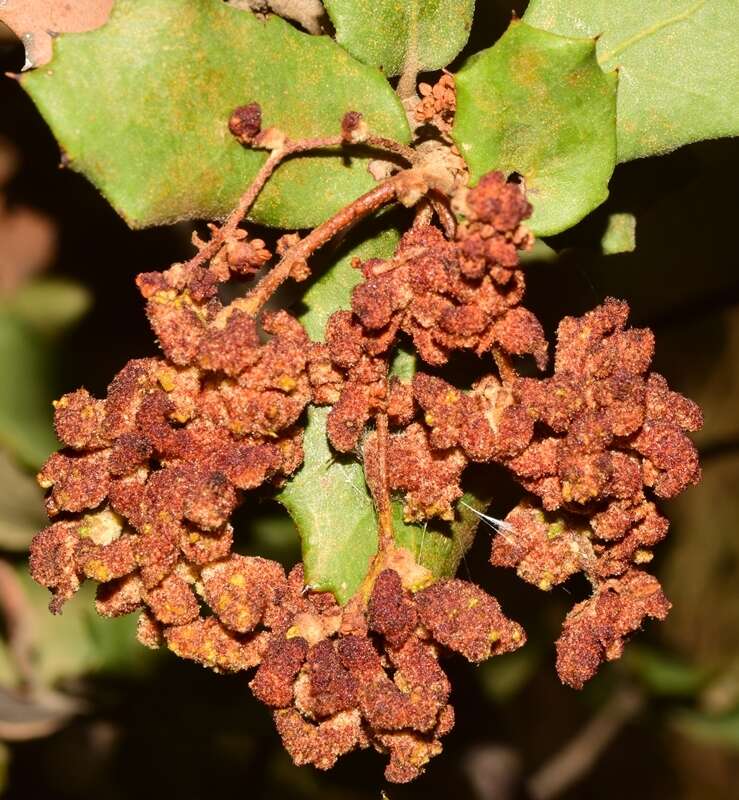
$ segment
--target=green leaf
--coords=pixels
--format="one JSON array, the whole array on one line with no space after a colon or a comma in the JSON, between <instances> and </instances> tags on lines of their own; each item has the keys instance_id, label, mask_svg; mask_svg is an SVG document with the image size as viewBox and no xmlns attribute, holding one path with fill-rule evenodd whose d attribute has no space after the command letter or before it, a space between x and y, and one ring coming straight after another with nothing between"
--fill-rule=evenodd
<instances>
[{"instance_id":1,"label":"green leaf","mask_svg":"<svg viewBox=\"0 0 739 800\"><path fill-rule=\"evenodd\" d=\"M475 0L385 0L326 0L324 4L336 29L336 40L361 62L381 68L388 76L401 74L407 61L412 61L419 71L440 69L450 63L463 48L470 36Z\"/></svg>"},{"instance_id":2,"label":"green leaf","mask_svg":"<svg viewBox=\"0 0 739 800\"><path fill-rule=\"evenodd\" d=\"M6 451L0 450L0 514L0 550L25 551L34 535L48 523L43 502L43 493L34 479L18 466Z\"/></svg>"},{"instance_id":3,"label":"green leaf","mask_svg":"<svg viewBox=\"0 0 739 800\"><path fill-rule=\"evenodd\" d=\"M472 493L466 492L459 501L455 511L455 520L448 524L435 520L422 524L408 524L403 521L402 503L393 501L393 514L395 538L398 544L413 553L417 562L431 571L437 578L454 576L462 559L471 546L479 524L479 517L475 510L484 511L485 505Z\"/></svg>"},{"instance_id":4,"label":"green leaf","mask_svg":"<svg viewBox=\"0 0 739 800\"><path fill-rule=\"evenodd\" d=\"M60 279L39 279L23 285L13 295L0 305L0 311L7 310L24 321L36 331L47 336L57 335L76 322L89 310L92 300L89 291L79 283L73 281Z\"/></svg>"},{"instance_id":5,"label":"green leaf","mask_svg":"<svg viewBox=\"0 0 739 800\"><path fill-rule=\"evenodd\" d=\"M367 573L372 559L377 551L376 517L371 499L365 483L362 466L354 459L336 455L330 448L325 431L329 408L310 408L303 443L305 456L303 465L277 497L287 509L300 532L306 584L320 591L331 591L342 605L353 596Z\"/></svg>"},{"instance_id":6,"label":"green leaf","mask_svg":"<svg viewBox=\"0 0 739 800\"><path fill-rule=\"evenodd\" d=\"M50 686L64 679L74 679L87 674L103 672L130 675L146 668L151 663L153 654L140 646L135 638L136 614L111 619L99 617L94 609L95 587L90 583L84 584L76 595L66 604L60 617L50 614L48 608L49 592L32 580L24 567L18 567L17 576L24 598L26 610L30 617L29 631L33 637L35 657L34 674L45 685ZM8 657L7 644L0 640L0 682L6 685L17 682L12 659Z\"/></svg>"},{"instance_id":7,"label":"green leaf","mask_svg":"<svg viewBox=\"0 0 739 800\"><path fill-rule=\"evenodd\" d=\"M676 713L673 718L673 724L684 734L701 742L725 747L734 750L739 750L739 707L730 713L718 716L696 711L684 711Z\"/></svg>"},{"instance_id":8,"label":"green leaf","mask_svg":"<svg viewBox=\"0 0 739 800\"><path fill-rule=\"evenodd\" d=\"M685 662L671 653L644 645L632 645L624 655L623 663L626 668L630 669L652 694L660 696L685 697L694 697L705 684L708 676L707 671Z\"/></svg>"},{"instance_id":9,"label":"green leaf","mask_svg":"<svg viewBox=\"0 0 739 800\"><path fill-rule=\"evenodd\" d=\"M51 372L51 355L47 343L31 328L13 315L0 312L0 363L4 369L0 386L0 445L29 465L37 468L58 445L52 426L52 396L49 384L49 376Z\"/></svg>"},{"instance_id":10,"label":"green leaf","mask_svg":"<svg viewBox=\"0 0 739 800\"><path fill-rule=\"evenodd\" d=\"M619 69L618 112L618 158L619 162L666 152L693 141L739 134L739 19L736 0L662 0L646 3L641 0L586 0L580 3L569 0L531 0L524 18L530 24L562 35L581 36L599 36L597 45L598 61L605 70Z\"/></svg>"},{"instance_id":11,"label":"green leaf","mask_svg":"<svg viewBox=\"0 0 739 800\"><path fill-rule=\"evenodd\" d=\"M340 603L345 603L353 596L366 575L372 559L377 551L377 522L374 507L365 480L362 466L355 459L335 453L330 447L326 434L327 408L310 408L304 437L304 464L276 498L287 508L296 525L301 539L306 582L317 589L331 591ZM361 243L352 247L359 237L355 237L337 253L324 256L324 261L337 260L303 295L304 312L299 316L310 337L318 342L323 339L326 323L333 310L350 308L351 289L362 279L361 273L350 265L354 258L389 257L395 249L399 236L394 226L392 215L384 215L370 236L365 226L359 231ZM402 519L402 503L393 501L393 512L396 541L415 555L417 561L438 577L453 575L463 555L471 544L478 521L477 515L467 507L459 505L456 520L450 524L408 525ZM415 359L401 350L394 362L392 371L402 380L411 380ZM472 495L464 495L468 505L481 505Z\"/></svg>"},{"instance_id":12,"label":"green leaf","mask_svg":"<svg viewBox=\"0 0 739 800\"><path fill-rule=\"evenodd\" d=\"M610 255L633 252L636 246L636 219L632 213L615 213L609 215L607 227L601 239L601 249L604 254Z\"/></svg>"},{"instance_id":13,"label":"green leaf","mask_svg":"<svg viewBox=\"0 0 739 800\"><path fill-rule=\"evenodd\" d=\"M304 440L305 459L302 467L276 498L285 506L297 526L301 539L306 583L317 590L332 592L343 605L354 595L361 584L377 551L377 521L374 507L365 480L362 466L355 459L337 454L331 449L326 436L326 424L329 408L309 408ZM403 522L402 503L393 501L393 515L396 543L413 553L418 563L427 568L437 577L450 577L455 574L461 558L471 545L478 522L478 515L463 506L458 507L456 520L448 526L441 524L410 525ZM465 495L463 499L470 504L476 502L472 495Z\"/></svg>"},{"instance_id":14,"label":"green leaf","mask_svg":"<svg viewBox=\"0 0 739 800\"><path fill-rule=\"evenodd\" d=\"M476 55L456 74L457 106L453 137L471 171L473 182L492 169L523 175L528 198L535 209L529 225L538 236L557 233L571 227L608 197L608 183L616 162L616 75L603 73L596 61L594 39L568 38L540 31L515 19L500 40L492 47Z\"/></svg>"},{"instance_id":15,"label":"green leaf","mask_svg":"<svg viewBox=\"0 0 739 800\"><path fill-rule=\"evenodd\" d=\"M406 142L410 134L401 104L380 72L356 61L328 37L307 36L273 15L266 22L217 0L118 0L108 23L97 31L59 36L51 63L22 77L22 83L52 129L73 168L88 176L133 228L191 218L215 218L229 213L267 155L241 147L230 135L226 124L234 107L253 101L261 103L265 126L278 126L293 138L336 134L345 111L361 111L372 131ZM263 192L252 216L256 221L281 227L312 227L373 185L366 158L325 155L293 159L282 166Z\"/></svg>"}]
</instances>

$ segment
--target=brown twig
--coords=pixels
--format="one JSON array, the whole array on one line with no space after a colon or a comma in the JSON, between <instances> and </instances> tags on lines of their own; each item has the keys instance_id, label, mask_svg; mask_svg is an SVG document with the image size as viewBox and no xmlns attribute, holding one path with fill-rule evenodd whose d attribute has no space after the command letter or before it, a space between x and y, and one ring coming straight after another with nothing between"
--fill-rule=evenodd
<instances>
[{"instance_id":1,"label":"brown twig","mask_svg":"<svg viewBox=\"0 0 739 800\"><path fill-rule=\"evenodd\" d=\"M371 595L376 579L383 569L391 565L397 569L397 564L393 563L401 551L397 548L395 541L391 499L387 474L388 421L386 412L382 411L376 415L374 440L375 446L370 453L365 452L365 477L377 512L378 547L367 573L352 602L356 610L364 609ZM368 458L372 464L368 469Z\"/></svg>"},{"instance_id":2,"label":"brown twig","mask_svg":"<svg viewBox=\"0 0 739 800\"><path fill-rule=\"evenodd\" d=\"M425 198L417 204L416 211L413 222L413 227L417 228L426 226L430 224L432 220L434 211L428 198Z\"/></svg>"},{"instance_id":3,"label":"brown twig","mask_svg":"<svg viewBox=\"0 0 739 800\"><path fill-rule=\"evenodd\" d=\"M258 172L254 179L222 226L215 231L212 237L184 266L191 269L210 259L215 255L226 240L233 236L237 228L249 212L267 182L281 162L292 156L318 150L352 145L343 139L341 135L330 137L321 137L297 140L285 140L281 146L273 150ZM412 164L416 156L412 149L390 139L369 135L359 146L385 151L397 156Z\"/></svg>"},{"instance_id":4,"label":"brown twig","mask_svg":"<svg viewBox=\"0 0 739 800\"><path fill-rule=\"evenodd\" d=\"M391 501L388 487L387 466L388 422L387 414L381 411L376 417L377 455L377 480L373 493L378 515L378 552L383 552L389 549L394 543L394 536Z\"/></svg>"},{"instance_id":5,"label":"brown twig","mask_svg":"<svg viewBox=\"0 0 739 800\"><path fill-rule=\"evenodd\" d=\"M33 664L34 636L32 612L17 575L8 562L0 559L0 611L7 627L8 652L21 680L26 688L35 688L37 680Z\"/></svg>"},{"instance_id":6,"label":"brown twig","mask_svg":"<svg viewBox=\"0 0 739 800\"><path fill-rule=\"evenodd\" d=\"M412 165L416 163L418 159L418 154L414 149L392 139L369 134L364 142L359 143L369 148L384 151L400 157Z\"/></svg>"},{"instance_id":7,"label":"brown twig","mask_svg":"<svg viewBox=\"0 0 739 800\"><path fill-rule=\"evenodd\" d=\"M436 190L432 190L429 194L429 199L434 212L435 212L444 230L446 237L451 240L455 237L457 225L457 220L449 205L448 198L440 192Z\"/></svg>"},{"instance_id":8,"label":"brown twig","mask_svg":"<svg viewBox=\"0 0 739 800\"><path fill-rule=\"evenodd\" d=\"M254 317L284 281L289 277L295 266L304 262L315 252L342 232L383 206L398 199L404 189L412 179L413 170L406 170L388 179L343 208L332 217L317 227L290 249L270 272L266 274L253 290L244 297L233 302L221 312L223 323L234 310L243 311Z\"/></svg>"},{"instance_id":9,"label":"brown twig","mask_svg":"<svg viewBox=\"0 0 739 800\"><path fill-rule=\"evenodd\" d=\"M561 795L591 770L599 758L623 727L627 723L637 714L644 704L643 694L632 687L623 687L612 695L609 699L578 733L578 734L537 771L528 782L528 789L533 800L551 800Z\"/></svg>"}]
</instances>

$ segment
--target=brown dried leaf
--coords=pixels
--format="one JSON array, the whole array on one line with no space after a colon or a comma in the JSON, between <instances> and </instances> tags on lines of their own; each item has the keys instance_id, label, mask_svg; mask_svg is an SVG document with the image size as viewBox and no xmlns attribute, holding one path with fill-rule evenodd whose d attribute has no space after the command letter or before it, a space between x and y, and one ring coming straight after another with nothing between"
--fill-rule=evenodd
<instances>
[{"instance_id":1,"label":"brown dried leaf","mask_svg":"<svg viewBox=\"0 0 739 800\"><path fill-rule=\"evenodd\" d=\"M58 33L79 32L92 30L101 26L108 20L113 4L113 0L77 0L70 2L63 0L8 0L0 6L0 20L21 38L25 47L26 59L23 70L49 63L52 56L52 40Z\"/></svg>"}]
</instances>

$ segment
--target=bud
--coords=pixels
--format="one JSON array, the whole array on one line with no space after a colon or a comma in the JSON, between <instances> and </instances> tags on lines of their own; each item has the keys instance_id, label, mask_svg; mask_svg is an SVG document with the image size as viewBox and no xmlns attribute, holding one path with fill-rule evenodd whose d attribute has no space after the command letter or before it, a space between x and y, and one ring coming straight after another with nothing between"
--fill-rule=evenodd
<instances>
[{"instance_id":1,"label":"bud","mask_svg":"<svg viewBox=\"0 0 739 800\"><path fill-rule=\"evenodd\" d=\"M251 145L257 136L261 131L261 121L262 117L260 104L253 102L247 105L237 107L232 113L228 124L231 134L243 144Z\"/></svg>"},{"instance_id":2,"label":"bud","mask_svg":"<svg viewBox=\"0 0 739 800\"><path fill-rule=\"evenodd\" d=\"M355 111L351 111L346 113L342 119L341 126L341 131L342 139L345 143L354 144L358 144L366 141L369 134L368 124L365 122L361 113Z\"/></svg>"}]
</instances>

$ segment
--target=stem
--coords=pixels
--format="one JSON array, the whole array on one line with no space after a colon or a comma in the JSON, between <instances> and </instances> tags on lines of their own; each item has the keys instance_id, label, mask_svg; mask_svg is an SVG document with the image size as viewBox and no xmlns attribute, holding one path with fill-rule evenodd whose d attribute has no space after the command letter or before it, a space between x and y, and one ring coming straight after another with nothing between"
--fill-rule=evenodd
<instances>
[{"instance_id":1,"label":"stem","mask_svg":"<svg viewBox=\"0 0 739 800\"><path fill-rule=\"evenodd\" d=\"M8 562L0 559L0 608L7 627L8 653L11 661L17 669L19 677L27 689L35 689L39 682L33 664L34 637L32 613L18 578Z\"/></svg>"},{"instance_id":2,"label":"stem","mask_svg":"<svg viewBox=\"0 0 739 800\"><path fill-rule=\"evenodd\" d=\"M497 347L492 347L492 354L499 371L501 381L504 386L511 386L519 376L512 363L511 359Z\"/></svg>"},{"instance_id":3,"label":"stem","mask_svg":"<svg viewBox=\"0 0 739 800\"><path fill-rule=\"evenodd\" d=\"M268 180L282 161L294 155L327 148L351 145L339 136L303 139L294 141L288 140L279 148L272 151L252 182L222 226L214 233L210 241L201 248L184 266L188 268L196 267L213 257L227 239L233 235L239 225L248 213ZM414 163L416 155L412 149L387 138L370 135L359 145L388 152L405 160L410 164Z\"/></svg>"},{"instance_id":4,"label":"stem","mask_svg":"<svg viewBox=\"0 0 739 800\"><path fill-rule=\"evenodd\" d=\"M370 148L385 151L403 158L411 165L417 163L418 155L414 149L394 140L384 137L375 136L370 134L365 141L360 143Z\"/></svg>"},{"instance_id":5,"label":"stem","mask_svg":"<svg viewBox=\"0 0 739 800\"><path fill-rule=\"evenodd\" d=\"M428 198L425 198L417 204L413 223L413 227L416 228L428 226L431 222L433 217L433 209Z\"/></svg>"},{"instance_id":6,"label":"stem","mask_svg":"<svg viewBox=\"0 0 739 800\"><path fill-rule=\"evenodd\" d=\"M435 212L444 230L445 235L449 240L454 239L456 234L457 222L456 218L449 205L447 197L437 190L432 190L429 195L429 199L434 212Z\"/></svg>"},{"instance_id":7,"label":"stem","mask_svg":"<svg viewBox=\"0 0 739 800\"><path fill-rule=\"evenodd\" d=\"M416 2L412 2L408 4L409 16L409 30L407 42L407 50L402 72L396 90L399 97L404 101L417 99L416 89L417 75L419 70L418 53L418 11Z\"/></svg>"},{"instance_id":8,"label":"stem","mask_svg":"<svg viewBox=\"0 0 739 800\"><path fill-rule=\"evenodd\" d=\"M528 788L531 795L535 800L551 800L561 795L590 771L599 758L623 727L637 714L644 704L644 697L640 692L630 687L623 687L615 693L585 726L579 731L577 735L536 772L528 782Z\"/></svg>"},{"instance_id":9,"label":"stem","mask_svg":"<svg viewBox=\"0 0 739 800\"><path fill-rule=\"evenodd\" d=\"M388 421L386 412L380 412L376 418L377 453L378 469L377 484L374 488L374 498L378 514L378 555L389 549L394 543L394 535L391 502L388 488L387 467Z\"/></svg>"},{"instance_id":10,"label":"stem","mask_svg":"<svg viewBox=\"0 0 739 800\"><path fill-rule=\"evenodd\" d=\"M243 311L254 317L279 287L290 275L295 265L304 261L324 245L357 222L385 205L397 199L400 191L410 171L404 171L392 177L358 198L317 227L290 249L270 272L262 278L255 288L243 298L236 300L223 310L223 322L234 309Z\"/></svg>"},{"instance_id":11,"label":"stem","mask_svg":"<svg viewBox=\"0 0 739 800\"><path fill-rule=\"evenodd\" d=\"M353 600L355 608L364 609L370 597L377 577L388 565L393 553L398 551L395 544L391 500L388 483L387 471L388 420L386 411L377 413L375 420L375 432L376 448L374 453L372 471L368 473L365 461L365 477L377 512L378 528L378 548L367 573Z\"/></svg>"}]
</instances>

